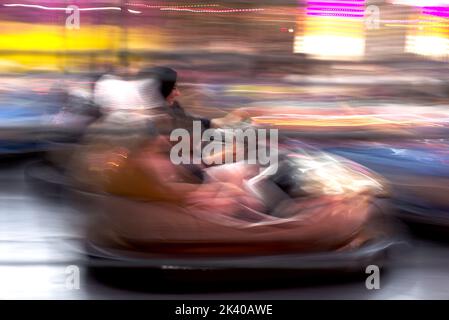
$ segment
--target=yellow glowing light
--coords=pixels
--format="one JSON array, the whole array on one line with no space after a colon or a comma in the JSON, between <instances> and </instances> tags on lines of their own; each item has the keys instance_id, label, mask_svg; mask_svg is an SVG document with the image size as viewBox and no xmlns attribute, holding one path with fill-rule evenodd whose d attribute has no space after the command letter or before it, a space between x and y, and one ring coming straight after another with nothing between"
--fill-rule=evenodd
<instances>
[{"instance_id":1,"label":"yellow glowing light","mask_svg":"<svg viewBox=\"0 0 449 320\"><path fill-rule=\"evenodd\" d=\"M353 19L341 17L325 17L307 16L302 20L298 21L298 25L297 30L304 30L297 33L294 40L294 53L303 53L312 55L318 58L341 58L360 57L364 55L365 51L365 44L364 25L362 19Z\"/></svg>"},{"instance_id":2,"label":"yellow glowing light","mask_svg":"<svg viewBox=\"0 0 449 320\"><path fill-rule=\"evenodd\" d=\"M429 125L436 122L435 120L424 117L398 118L393 115L387 117L380 115L352 115L334 116L312 115L290 115L286 116L278 115L254 117L251 119L255 125L270 125L280 127L296 127L355 127L362 126L366 127L373 126L402 126Z\"/></svg>"},{"instance_id":3,"label":"yellow glowing light","mask_svg":"<svg viewBox=\"0 0 449 320\"><path fill-rule=\"evenodd\" d=\"M62 25L37 24L2 21L2 28L0 32L0 51L12 51L13 53L4 54L0 56L0 70L17 72L36 69L43 70L59 71L69 67L73 69L85 68L86 64L93 62L98 63L113 63L117 60L113 56L123 47L122 38L123 31L119 26L111 25L97 25L85 24L79 29L68 30ZM127 31L127 40L126 47L131 50L157 50L166 47L162 38L161 30L153 27L150 31L142 27L129 27ZM84 56L72 55L73 52L88 53L95 50L95 55Z\"/></svg>"},{"instance_id":4,"label":"yellow glowing light","mask_svg":"<svg viewBox=\"0 0 449 320\"><path fill-rule=\"evenodd\" d=\"M104 25L87 25L78 30L72 30L66 29L62 26L39 24L17 23L2 22L0 50L12 50L19 51L23 50L42 51L82 50L103 50L107 49L112 50L118 48L118 44L120 32L119 27Z\"/></svg>"},{"instance_id":5,"label":"yellow glowing light","mask_svg":"<svg viewBox=\"0 0 449 320\"><path fill-rule=\"evenodd\" d=\"M107 163L107 164L117 167L121 166L117 163L110 161L108 162Z\"/></svg>"}]
</instances>

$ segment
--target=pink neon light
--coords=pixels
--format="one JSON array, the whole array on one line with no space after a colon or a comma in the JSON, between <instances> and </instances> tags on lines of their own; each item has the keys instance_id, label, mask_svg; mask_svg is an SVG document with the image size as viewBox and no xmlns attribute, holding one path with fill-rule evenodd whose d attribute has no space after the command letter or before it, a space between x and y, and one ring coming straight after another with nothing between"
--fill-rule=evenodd
<instances>
[{"instance_id":1,"label":"pink neon light","mask_svg":"<svg viewBox=\"0 0 449 320\"><path fill-rule=\"evenodd\" d=\"M307 13L307 15L312 16L327 16L344 17L348 17L357 18L364 17L364 14L352 14L334 13Z\"/></svg>"},{"instance_id":2,"label":"pink neon light","mask_svg":"<svg viewBox=\"0 0 449 320\"><path fill-rule=\"evenodd\" d=\"M433 6L429 6L425 7L422 7L422 14L440 17L447 18L449 18L449 7Z\"/></svg>"},{"instance_id":3,"label":"pink neon light","mask_svg":"<svg viewBox=\"0 0 449 320\"><path fill-rule=\"evenodd\" d=\"M348 17L359 18L364 16L365 0L344 1L332 0L327 1L323 0L315 1L317 0L307 1L306 15L315 16L325 16Z\"/></svg>"},{"instance_id":4,"label":"pink neon light","mask_svg":"<svg viewBox=\"0 0 449 320\"><path fill-rule=\"evenodd\" d=\"M308 6L318 6L333 7L337 6L342 7L363 7L364 5L364 0L363 0L359 2L350 2L352 3L344 2L330 2L314 1L310 1L308 2Z\"/></svg>"},{"instance_id":5,"label":"pink neon light","mask_svg":"<svg viewBox=\"0 0 449 320\"><path fill-rule=\"evenodd\" d=\"M423 11L422 13L426 15L429 15L438 17L449 18L449 13L439 12L433 12Z\"/></svg>"},{"instance_id":6,"label":"pink neon light","mask_svg":"<svg viewBox=\"0 0 449 320\"><path fill-rule=\"evenodd\" d=\"M364 7L363 9L341 8L328 8L322 7L324 8L318 7L311 7L307 10L308 12L312 11L316 11L335 12L355 12L357 13L364 12Z\"/></svg>"},{"instance_id":7,"label":"pink neon light","mask_svg":"<svg viewBox=\"0 0 449 320\"><path fill-rule=\"evenodd\" d=\"M425 6L427 7L422 7L422 9L427 10L444 11L449 11L449 7L445 7L433 6Z\"/></svg>"}]
</instances>

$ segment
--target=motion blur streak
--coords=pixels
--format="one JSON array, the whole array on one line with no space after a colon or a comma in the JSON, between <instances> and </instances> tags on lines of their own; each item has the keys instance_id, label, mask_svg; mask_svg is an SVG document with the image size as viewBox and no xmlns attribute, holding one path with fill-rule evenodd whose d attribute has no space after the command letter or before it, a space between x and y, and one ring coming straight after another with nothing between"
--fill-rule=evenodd
<instances>
[{"instance_id":1,"label":"motion blur streak","mask_svg":"<svg viewBox=\"0 0 449 320\"><path fill-rule=\"evenodd\" d=\"M449 73L449 1L445 0L209 0L0 0L0 297L5 299L178 298L181 291L185 298L243 298L396 299L448 298L449 291ZM366 266L379 266L381 291L365 288ZM70 285L67 270L79 271L79 287ZM256 154L269 160L275 154L276 162L244 161ZM178 163L174 158L194 159L198 152L206 161ZM173 132L183 132L180 141L169 140ZM176 158L169 156L182 143Z\"/></svg>"}]
</instances>

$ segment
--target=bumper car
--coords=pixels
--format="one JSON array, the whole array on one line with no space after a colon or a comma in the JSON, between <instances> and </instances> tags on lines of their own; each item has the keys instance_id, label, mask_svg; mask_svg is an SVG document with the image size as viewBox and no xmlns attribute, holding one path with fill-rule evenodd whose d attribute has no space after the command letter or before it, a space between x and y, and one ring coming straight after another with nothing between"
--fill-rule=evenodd
<instances>
[{"instance_id":1,"label":"bumper car","mask_svg":"<svg viewBox=\"0 0 449 320\"><path fill-rule=\"evenodd\" d=\"M388 206L383 199L388 191L381 178L362 166L348 160L287 142L280 146L278 169L273 171L273 167L262 168L242 162L212 166L205 169L203 181L196 190L186 195L184 202L161 200L164 192L171 195L172 189L165 190L163 184L154 181L150 183L163 189L158 200L143 200L105 192L92 192L80 189L74 193L81 210L89 213L90 224L87 234L86 254L92 258L92 267L96 269L107 268L182 270L285 270L316 273L327 272L359 272L372 262L382 266L389 250L399 242L393 235L393 228L386 213ZM141 183L127 182L126 191Z\"/></svg>"},{"instance_id":2,"label":"bumper car","mask_svg":"<svg viewBox=\"0 0 449 320\"><path fill-rule=\"evenodd\" d=\"M445 140L416 140L412 141L373 143L343 143L332 146L323 146L327 151L353 160L381 174L388 180L391 187L391 200L398 213L400 218L415 225L419 225L438 228L446 231L449 226L449 201L447 197L449 181L449 142Z\"/></svg>"},{"instance_id":3,"label":"bumper car","mask_svg":"<svg viewBox=\"0 0 449 320\"><path fill-rule=\"evenodd\" d=\"M400 218L414 226L439 230L446 234L449 223L449 203L446 197L449 172L448 143L447 139L449 119L447 111L441 107L415 107L406 111L403 107L388 108L380 106L378 107L366 107L342 109L339 113L334 109L324 109L312 110L305 108L298 110L291 108L272 108L267 110L255 108L246 109L238 112L245 115L249 121L260 127L276 128L285 133L308 138L309 143L325 151L353 160L385 177L391 187L391 202L395 211Z\"/></svg>"},{"instance_id":4,"label":"bumper car","mask_svg":"<svg viewBox=\"0 0 449 320\"><path fill-rule=\"evenodd\" d=\"M71 79L61 79L55 76L47 78L43 77L27 76L17 79L11 79L13 85L1 87L0 108L0 151L1 155L20 154L34 152L41 152L59 148L58 142L73 141L95 116L92 111L85 95L80 94L80 90L73 90L82 81Z\"/></svg>"},{"instance_id":5,"label":"bumper car","mask_svg":"<svg viewBox=\"0 0 449 320\"><path fill-rule=\"evenodd\" d=\"M51 122L52 116L55 112L49 102L42 96L32 92L22 92L5 94L0 98L0 117L1 121L0 126L0 153L5 154L20 153L37 151L41 151L46 148L45 139L47 134L46 129Z\"/></svg>"}]
</instances>

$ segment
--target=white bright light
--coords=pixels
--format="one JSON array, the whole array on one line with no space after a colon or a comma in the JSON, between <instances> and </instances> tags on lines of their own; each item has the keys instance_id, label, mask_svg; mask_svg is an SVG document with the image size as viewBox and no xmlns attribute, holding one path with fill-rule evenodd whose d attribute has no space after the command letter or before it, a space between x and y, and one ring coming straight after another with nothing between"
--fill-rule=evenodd
<instances>
[{"instance_id":1,"label":"white bright light","mask_svg":"<svg viewBox=\"0 0 449 320\"><path fill-rule=\"evenodd\" d=\"M51 7L39 5L23 4L5 4L2 6L9 7L17 7L30 8L43 10L58 11L65 11L69 8L65 7ZM98 11L111 10L119 11L123 10L119 7L90 7L88 8L80 8L77 10L82 11ZM129 9L128 8L128 12L135 14L139 14L143 12L135 10Z\"/></svg>"},{"instance_id":2,"label":"white bright light","mask_svg":"<svg viewBox=\"0 0 449 320\"><path fill-rule=\"evenodd\" d=\"M391 3L394 4L406 5L423 7L424 6L445 6L449 5L449 0L390 0Z\"/></svg>"},{"instance_id":3,"label":"white bright light","mask_svg":"<svg viewBox=\"0 0 449 320\"><path fill-rule=\"evenodd\" d=\"M21 4L5 4L2 6L9 7L18 7L31 8L45 10L56 10L63 11L67 10L67 7L51 7L39 5ZM108 10L114 10L119 11L122 9L119 7L94 7L90 8L80 8L77 10L82 11L89 11Z\"/></svg>"},{"instance_id":4,"label":"white bright light","mask_svg":"<svg viewBox=\"0 0 449 320\"><path fill-rule=\"evenodd\" d=\"M432 36L408 36L406 44L406 51L408 52L426 56L445 56L449 55L449 40L442 37Z\"/></svg>"},{"instance_id":5,"label":"white bright light","mask_svg":"<svg viewBox=\"0 0 449 320\"><path fill-rule=\"evenodd\" d=\"M327 57L333 56L338 57L346 57L363 56L365 51L365 43L363 38L348 37L340 36L319 35L307 36L302 37L300 36L295 37L294 53L304 53L318 56Z\"/></svg>"}]
</instances>

